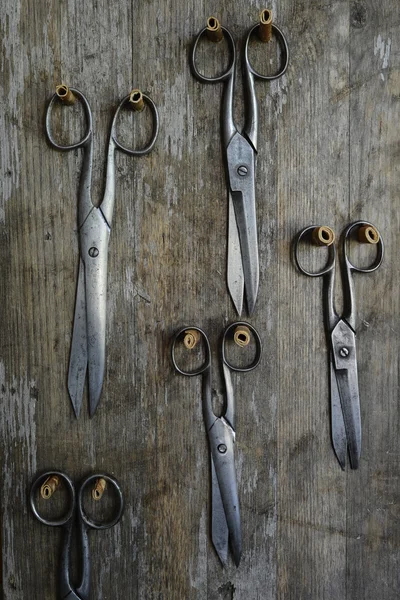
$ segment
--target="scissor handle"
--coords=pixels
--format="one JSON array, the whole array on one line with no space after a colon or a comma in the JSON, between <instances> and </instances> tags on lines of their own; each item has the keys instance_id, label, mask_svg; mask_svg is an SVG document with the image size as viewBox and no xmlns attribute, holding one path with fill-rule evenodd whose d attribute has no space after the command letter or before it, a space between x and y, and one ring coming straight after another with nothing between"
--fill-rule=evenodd
<instances>
[{"instance_id":1,"label":"scissor handle","mask_svg":"<svg viewBox=\"0 0 400 600\"><path fill-rule=\"evenodd\" d=\"M74 514L76 499L75 488L73 482L65 473L58 471L48 471L38 476L32 485L29 498L32 511L35 517L42 523L49 526L56 527L63 526L70 522ZM59 519L47 519L40 514L37 507L35 497L38 490L47 479L54 475L63 480L67 487L70 497L70 506L68 511L64 516Z\"/></svg>"},{"instance_id":2,"label":"scissor handle","mask_svg":"<svg viewBox=\"0 0 400 600\"><path fill-rule=\"evenodd\" d=\"M104 474L93 474L84 479L81 483L79 488L77 500L79 513L80 517L87 527L92 529L101 530L110 528L116 525L119 521L122 515L124 507L124 503L122 491L120 486L116 479L111 476ZM117 493L118 503L118 508L113 518L107 521L97 521L90 518L84 510L83 501L83 493L87 486L98 479L103 479L115 489Z\"/></svg>"},{"instance_id":3,"label":"scissor handle","mask_svg":"<svg viewBox=\"0 0 400 600\"><path fill-rule=\"evenodd\" d=\"M200 375L204 373L211 368L211 355L210 344L207 336L205 332L201 329L197 327L193 326L186 326L178 331L174 336L171 348L171 357L173 365L177 372L183 375L191 377ZM193 371L187 371L180 368L177 362L175 355L175 349L178 341L180 341L187 330L193 330L198 331L205 343L206 353L205 359L203 363L200 368Z\"/></svg>"},{"instance_id":4,"label":"scissor handle","mask_svg":"<svg viewBox=\"0 0 400 600\"><path fill-rule=\"evenodd\" d=\"M296 266L301 273L310 277L319 277L324 276L333 271L334 271L336 259L336 250L334 242L328 246L328 259L327 263L324 268L319 271L313 272L309 271L303 267L300 261L299 256L299 248L300 244L307 235L310 235L313 230L319 226L316 225L310 225L299 232L295 239L294 246L294 257Z\"/></svg>"},{"instance_id":5,"label":"scissor handle","mask_svg":"<svg viewBox=\"0 0 400 600\"><path fill-rule=\"evenodd\" d=\"M283 76L287 69L289 61L289 50L286 38L282 30L276 25L272 23L272 30L276 37L281 48L282 52L281 64L279 69L276 73L269 75L262 74L252 67L248 56L249 46L249 42L253 34L259 27L259 22L249 30L246 39L244 49L245 64L248 70L258 79L266 81L271 81Z\"/></svg>"},{"instance_id":6,"label":"scissor handle","mask_svg":"<svg viewBox=\"0 0 400 600\"><path fill-rule=\"evenodd\" d=\"M153 100L146 94L142 93L142 96L145 103L150 109L152 116L153 125L152 132L149 142L142 148L136 149L129 148L123 145L117 138L116 125L119 114L122 108L129 103L130 98L130 94L125 97L120 103L114 115L112 125L111 136L118 149L127 154L133 156L142 156L150 153L154 146L159 132L159 117L157 108Z\"/></svg>"},{"instance_id":7,"label":"scissor handle","mask_svg":"<svg viewBox=\"0 0 400 600\"><path fill-rule=\"evenodd\" d=\"M238 321L229 325L225 330L222 339L221 349L222 359L224 363L231 371L240 372L250 372L258 366L261 359L262 351L262 346L260 337L256 329L250 324L246 322ZM256 352L253 361L248 365L244 367L238 367L229 362L226 356L226 348L227 340L233 337L235 329L242 326L248 328L252 334L256 344Z\"/></svg>"},{"instance_id":8,"label":"scissor handle","mask_svg":"<svg viewBox=\"0 0 400 600\"><path fill-rule=\"evenodd\" d=\"M207 30L207 26L200 30L194 41L189 58L190 66L195 77L202 83L213 83L224 82L231 78L234 73L236 61L236 51L234 38L230 31L225 27L221 26L221 29L228 43L231 59L227 69L220 75L213 77L206 76L200 73L196 65L196 53L199 41Z\"/></svg>"},{"instance_id":9,"label":"scissor handle","mask_svg":"<svg viewBox=\"0 0 400 600\"><path fill-rule=\"evenodd\" d=\"M366 273L370 273L378 269L382 264L384 253L384 245L382 237L376 227L367 221L359 220L347 226L342 235L342 252L345 263L350 269L353 272ZM378 234L379 238L376 244L377 250L376 256L372 264L366 267L358 267L351 262L348 255L347 246L347 241L349 240L350 236L354 229L362 227L363 226L368 226L373 228Z\"/></svg>"},{"instance_id":10,"label":"scissor handle","mask_svg":"<svg viewBox=\"0 0 400 600\"><path fill-rule=\"evenodd\" d=\"M83 106L86 118L86 130L82 139L74 144L67 145L59 144L53 137L51 130L51 112L56 101L62 103L56 92L52 97L49 102L46 112L45 127L46 134L49 142L54 148L60 151L67 151L83 147L91 140L93 133L93 121L91 109L87 98L78 90L74 88L69 88L72 93L79 99Z\"/></svg>"}]
</instances>

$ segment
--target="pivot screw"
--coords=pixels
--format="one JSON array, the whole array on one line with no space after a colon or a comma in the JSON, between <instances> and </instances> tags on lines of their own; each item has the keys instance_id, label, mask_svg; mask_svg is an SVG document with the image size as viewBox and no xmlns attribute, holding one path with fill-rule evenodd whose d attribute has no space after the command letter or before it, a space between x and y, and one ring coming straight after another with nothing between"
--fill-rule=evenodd
<instances>
[{"instance_id":1,"label":"pivot screw","mask_svg":"<svg viewBox=\"0 0 400 600\"><path fill-rule=\"evenodd\" d=\"M218 450L221 454L225 454L227 450L227 446L225 444L222 444L218 445Z\"/></svg>"},{"instance_id":2,"label":"pivot screw","mask_svg":"<svg viewBox=\"0 0 400 600\"><path fill-rule=\"evenodd\" d=\"M94 258L98 256L99 252L99 250L95 247L91 247L88 252L90 257Z\"/></svg>"},{"instance_id":3,"label":"pivot screw","mask_svg":"<svg viewBox=\"0 0 400 600\"><path fill-rule=\"evenodd\" d=\"M339 354L343 357L347 357L349 353L349 352L348 348L344 347L342 347L339 352Z\"/></svg>"},{"instance_id":4,"label":"pivot screw","mask_svg":"<svg viewBox=\"0 0 400 600\"><path fill-rule=\"evenodd\" d=\"M248 168L246 166L242 165L238 167L237 171L238 175L243 177L247 175L248 171Z\"/></svg>"}]
</instances>

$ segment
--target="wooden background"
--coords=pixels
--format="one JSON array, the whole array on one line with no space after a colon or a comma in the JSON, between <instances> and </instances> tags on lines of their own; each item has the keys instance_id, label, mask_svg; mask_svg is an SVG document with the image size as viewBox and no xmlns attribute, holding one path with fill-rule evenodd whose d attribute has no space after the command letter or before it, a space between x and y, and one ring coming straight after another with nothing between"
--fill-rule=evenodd
<instances>
[{"instance_id":1,"label":"wooden background","mask_svg":"<svg viewBox=\"0 0 400 600\"><path fill-rule=\"evenodd\" d=\"M1 4L0 243L0 405L2 586L5 600L55 598L61 534L36 522L27 507L27 493L34 474L45 469L62 468L76 479L93 470L106 470L119 478L127 500L122 524L107 532L92 533L92 598L146 600L398 600L400 587L399 374L400 14L397 0L275 0L270 4L289 41L291 57L287 75L273 84L257 83L260 117L257 201L261 267L260 293L253 322L265 344L261 367L252 374L233 378L238 400L236 456L242 516L244 553L240 567L221 568L210 541L209 458L200 405L200 381L174 375L168 355L172 332L186 324L195 324L207 330L214 346L224 325L236 318L225 286L226 186L219 137L220 86L202 86L190 74L187 55L194 35L213 13L241 39L264 6L250 1L145 1L3 0ZM90 421L85 397L81 417L76 421L65 389L78 262L76 226L77 190L82 152L59 154L47 145L43 125L46 103L60 80L80 89L88 96L95 116L95 159L93 197L97 203L103 192L106 142L113 112L120 99L137 85L150 94L159 107L161 127L156 149L147 157L134 159L117 153L117 196L109 252L107 367L102 399L95 417ZM322 321L321 282L297 274L290 257L291 240L299 229L313 222L330 225L339 234L349 220L370 219L382 232L386 245L385 265L372 276L357 276L358 361L363 425L362 461L359 471L342 473L331 448L329 423L328 361ZM210 73L217 68L217 50L204 46L198 60ZM62 123L71 138L79 136L78 124L64 110ZM135 118L136 141L145 139L145 115ZM218 370L214 369L214 395L221 399L224 390ZM241 82L235 107L239 124L242 120ZM130 140L131 124L128 118L121 124L123 138ZM253 48L258 65L264 53L274 49Z\"/></svg>"}]
</instances>

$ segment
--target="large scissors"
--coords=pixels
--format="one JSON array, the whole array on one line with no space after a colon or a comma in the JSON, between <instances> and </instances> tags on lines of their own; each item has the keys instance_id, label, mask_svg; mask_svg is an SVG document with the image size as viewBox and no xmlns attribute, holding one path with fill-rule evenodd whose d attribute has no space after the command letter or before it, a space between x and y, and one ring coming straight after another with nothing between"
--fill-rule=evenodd
<instances>
[{"instance_id":1,"label":"large scissors","mask_svg":"<svg viewBox=\"0 0 400 600\"><path fill-rule=\"evenodd\" d=\"M272 81L282 76L288 67L289 53L286 38L279 27L273 23L272 29L281 47L281 67L277 73L270 75L264 75L255 70L250 64L248 55L250 38L259 30L260 24L253 25L245 39L243 55L243 75L246 111L245 125L242 134L238 130L233 119L233 98L237 60L235 42L232 34L227 28L220 26L216 17L209 17L207 25L197 34L190 56L190 64L193 74L201 83L225 83L222 102L221 133L227 171L229 204L228 221L227 284L233 303L238 314L242 314L244 289L246 294L248 314L253 314L257 297L259 284L259 264L255 196L255 174L257 150L258 122L258 108L255 90L255 80ZM223 74L210 78L200 73L196 65L196 53L200 39L207 33L218 28L222 31L221 36L227 40L231 56L230 64Z\"/></svg>"},{"instance_id":2,"label":"large scissors","mask_svg":"<svg viewBox=\"0 0 400 600\"><path fill-rule=\"evenodd\" d=\"M66 151L83 148L83 162L79 186L78 205L78 227L80 259L68 377L68 391L77 417L81 407L87 367L89 384L89 405L90 417L95 413L100 397L104 378L105 362L107 272L108 247L115 199L115 149L132 156L143 156L151 151L157 138L159 122L157 109L152 99L138 90L134 90L122 100L116 110L112 121L107 155L106 184L103 200L98 207L93 205L91 198L93 143L93 122L91 109L88 100L79 90L61 84L51 99L46 112L46 134L51 145L57 150ZM153 129L150 141L143 149L129 149L117 140L116 125L121 109L130 104L135 110L141 110L145 104L150 108L153 119ZM86 130L83 138L79 142L68 145L62 145L55 141L51 129L51 113L56 102L73 103L77 97L84 109L86 120Z\"/></svg>"},{"instance_id":3,"label":"large scissors","mask_svg":"<svg viewBox=\"0 0 400 600\"><path fill-rule=\"evenodd\" d=\"M212 542L223 565L227 562L229 539L236 567L239 565L242 552L242 542L239 503L234 456L235 428L235 401L231 376L231 372L249 372L259 365L262 350L260 337L254 327L246 323L238 322L230 325L224 331L221 342L221 357L226 393L226 400L223 414L219 417L215 415L212 406L212 395L211 356L210 343L204 331L197 327L186 327L177 332L173 340L171 352L174 367L181 374L188 376L202 375L203 380L202 389L202 403L203 415L211 452L212 514ZM238 328L244 327L246 333L238 335L247 335L249 341L252 336L255 344L255 354L250 364L244 367L235 366L228 360L226 351L227 343L237 336ZM191 348L185 343L189 336L197 335L203 339L205 352L204 363L197 369L190 371L182 369L176 356L177 345L184 342L186 347Z\"/></svg>"},{"instance_id":4,"label":"large scissors","mask_svg":"<svg viewBox=\"0 0 400 600\"><path fill-rule=\"evenodd\" d=\"M88 477L76 488L70 478L65 473L58 471L52 471L42 474L35 480L31 488L30 497L30 505L34 515L41 523L53 527L61 527L65 530L59 581L59 598L71 600L89 600L90 594L90 556L88 535L89 529L102 530L115 526L120 520L124 505L122 492L118 483L113 477L103 474L93 474ZM84 492L91 483L93 487L92 496L96 498L95 493L99 485L98 481L103 483L98 492L98 497L101 498L105 486L114 488L117 506L114 515L110 520L98 521L89 517L84 508ZM62 485L66 487L69 499L69 507L66 513L59 518L49 519L42 515L38 506L39 490L44 501L49 501L58 485ZM81 577L79 586L75 587L71 582L70 569L71 550L74 526L77 521L81 556Z\"/></svg>"},{"instance_id":5,"label":"large scissors","mask_svg":"<svg viewBox=\"0 0 400 600\"><path fill-rule=\"evenodd\" d=\"M325 328L329 342L330 364L331 414L332 441L335 453L342 469L345 470L347 450L349 454L351 469L358 469L361 451L361 422L356 350L356 312L353 273L371 273L381 266L384 253L384 245L378 230L371 224L365 221L357 221L347 226L342 235L340 262L343 292L343 313L339 316L334 307L336 252L334 241L334 232L328 227L308 226L298 234L294 247L294 255L297 268L304 274L311 277L323 277L323 299ZM310 272L302 266L299 256L300 242L310 236L318 246L328 246L328 258L326 266L317 272ZM347 245L352 234L358 231L358 240L362 243L376 244L377 250L375 259L369 267L356 267L349 259Z\"/></svg>"}]
</instances>

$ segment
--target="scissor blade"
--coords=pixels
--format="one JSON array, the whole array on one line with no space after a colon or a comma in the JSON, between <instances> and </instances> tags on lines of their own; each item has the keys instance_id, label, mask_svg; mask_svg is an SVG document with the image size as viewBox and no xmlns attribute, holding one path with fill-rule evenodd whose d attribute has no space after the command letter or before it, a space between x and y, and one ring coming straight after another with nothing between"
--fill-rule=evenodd
<instances>
[{"instance_id":1,"label":"scissor blade","mask_svg":"<svg viewBox=\"0 0 400 600\"><path fill-rule=\"evenodd\" d=\"M74 318L68 376L68 389L70 397L76 417L79 416L82 400L85 381L88 358L87 357L87 339L86 316L85 276L84 265L80 258L79 266Z\"/></svg>"},{"instance_id":2,"label":"scissor blade","mask_svg":"<svg viewBox=\"0 0 400 600\"><path fill-rule=\"evenodd\" d=\"M332 333L332 350L335 369L336 380L339 393L341 406L346 433L351 469L358 469L361 450L361 420L356 355L356 349L355 334L351 327L344 321L340 320L335 327Z\"/></svg>"},{"instance_id":3,"label":"scissor blade","mask_svg":"<svg viewBox=\"0 0 400 600\"><path fill-rule=\"evenodd\" d=\"M230 543L236 567L239 565L242 551L241 527L238 494L234 458L234 431L224 418L217 418L209 431L209 440L222 502L229 533Z\"/></svg>"},{"instance_id":4,"label":"scissor blade","mask_svg":"<svg viewBox=\"0 0 400 600\"><path fill-rule=\"evenodd\" d=\"M212 492L212 541L221 563L225 566L227 561L228 549L229 532L226 520L225 513L220 492L219 485L212 456L211 457Z\"/></svg>"},{"instance_id":5,"label":"scissor blade","mask_svg":"<svg viewBox=\"0 0 400 600\"><path fill-rule=\"evenodd\" d=\"M229 180L239 237L248 311L250 315L253 313L257 297L259 282L259 264L255 199L255 157L254 150L248 141L237 132L230 140L227 150L227 156Z\"/></svg>"},{"instance_id":6,"label":"scissor blade","mask_svg":"<svg viewBox=\"0 0 400 600\"><path fill-rule=\"evenodd\" d=\"M87 329L88 374L89 384L89 406L90 416L93 416L98 404L101 394L104 376L105 365L106 309L107 281L108 245L110 229L100 209L94 207L80 231L81 237L81 251L85 266L86 315Z\"/></svg>"},{"instance_id":7,"label":"scissor blade","mask_svg":"<svg viewBox=\"0 0 400 600\"><path fill-rule=\"evenodd\" d=\"M337 458L342 469L344 470L346 465L347 445L346 431L344 423L341 403L332 356L331 355L330 366L331 415L332 444Z\"/></svg>"},{"instance_id":8,"label":"scissor blade","mask_svg":"<svg viewBox=\"0 0 400 600\"><path fill-rule=\"evenodd\" d=\"M239 234L237 226L232 197L229 191L228 224L228 245L227 268L227 279L228 289L236 310L239 316L241 315L243 306L244 278L242 263Z\"/></svg>"}]
</instances>

